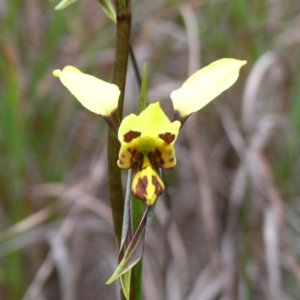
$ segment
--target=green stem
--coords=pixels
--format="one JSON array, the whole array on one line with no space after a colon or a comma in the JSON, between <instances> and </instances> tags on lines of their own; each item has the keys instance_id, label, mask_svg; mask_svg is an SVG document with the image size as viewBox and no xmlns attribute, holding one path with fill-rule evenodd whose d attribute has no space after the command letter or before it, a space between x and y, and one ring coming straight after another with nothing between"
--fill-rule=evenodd
<instances>
[{"instance_id":1,"label":"green stem","mask_svg":"<svg viewBox=\"0 0 300 300\"><path fill-rule=\"evenodd\" d=\"M117 0L116 3L117 16L116 49L115 65L113 79L113 83L117 85L121 91L117 113L120 120L122 119L124 98L128 58L130 35L131 19L130 0ZM117 246L119 250L120 245L124 204L123 199L121 176L121 171L117 165L118 156L120 144L114 135L110 130L108 140L108 158L109 180L110 197L113 216L114 227Z\"/></svg>"},{"instance_id":2,"label":"green stem","mask_svg":"<svg viewBox=\"0 0 300 300\"><path fill-rule=\"evenodd\" d=\"M120 120L122 119L125 87L128 60L131 22L131 11L130 0L117 0L116 3L117 20L116 33L116 44L115 65L113 79L113 83L117 85L121 91L117 113ZM120 245L122 230L122 225L124 205L122 189L121 171L117 165L118 154L120 146L119 142L112 131L109 131L108 142L108 158L109 180L109 185L111 205L112 210L114 227L117 249L120 249ZM121 291L121 298L124 299L124 296Z\"/></svg>"},{"instance_id":3,"label":"green stem","mask_svg":"<svg viewBox=\"0 0 300 300\"><path fill-rule=\"evenodd\" d=\"M142 300L142 270L143 258L141 258L139 262L132 268L130 296L131 300ZM147 107L147 73L146 64L143 65L142 81L140 78L137 65L135 66L137 79L139 81L141 90L140 94L139 105L139 114ZM135 232L143 215L145 208L145 206L143 202L135 197L133 197L132 205L133 227L134 232ZM135 57L133 51L131 51L131 56L132 60L136 62Z\"/></svg>"},{"instance_id":4,"label":"green stem","mask_svg":"<svg viewBox=\"0 0 300 300\"><path fill-rule=\"evenodd\" d=\"M142 300L142 257L139 262L132 268L131 278L130 295L130 300Z\"/></svg>"},{"instance_id":5,"label":"green stem","mask_svg":"<svg viewBox=\"0 0 300 300\"><path fill-rule=\"evenodd\" d=\"M116 51L115 68L114 73L113 82L118 85L121 91L118 108L118 114L120 119L122 118L124 97L125 86L126 80L126 76L128 60L130 44L131 17L131 9L130 0L116 0L117 20L117 30Z\"/></svg>"},{"instance_id":6,"label":"green stem","mask_svg":"<svg viewBox=\"0 0 300 300\"><path fill-rule=\"evenodd\" d=\"M131 278L130 295L130 300L141 300L142 298L142 264L143 258L141 258L139 262L132 268ZM136 198L137 197L133 197L132 202L132 209L133 227L133 231L135 232L140 222L144 212L145 206L141 200Z\"/></svg>"},{"instance_id":7,"label":"green stem","mask_svg":"<svg viewBox=\"0 0 300 300\"><path fill-rule=\"evenodd\" d=\"M118 154L119 150L119 144L113 133L109 131L108 142L108 159L109 181L109 185L111 205L113 217L114 228L116 241L118 250L120 248L120 244L122 228L123 211L124 207L122 188L121 176L121 172L117 165Z\"/></svg>"}]
</instances>

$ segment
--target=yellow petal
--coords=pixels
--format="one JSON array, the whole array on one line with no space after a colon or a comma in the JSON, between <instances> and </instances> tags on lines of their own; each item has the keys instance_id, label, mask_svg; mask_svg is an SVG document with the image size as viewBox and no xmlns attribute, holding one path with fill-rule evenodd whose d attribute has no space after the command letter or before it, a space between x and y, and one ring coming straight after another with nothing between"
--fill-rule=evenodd
<instances>
[{"instance_id":1,"label":"yellow petal","mask_svg":"<svg viewBox=\"0 0 300 300\"><path fill-rule=\"evenodd\" d=\"M239 75L239 71L242 66L246 64L246 61L244 61L233 59L225 58L216 61L196 72L183 84L181 88L172 92L170 96L173 102L174 111L182 117L188 116L190 114L199 110L235 83Z\"/></svg>"},{"instance_id":2,"label":"yellow petal","mask_svg":"<svg viewBox=\"0 0 300 300\"><path fill-rule=\"evenodd\" d=\"M138 159L143 157L141 157L137 152L138 139L135 139L130 142L131 143L126 143L122 144L119 153L119 158L117 163L120 169L128 169L132 168L135 163L137 163Z\"/></svg>"},{"instance_id":3,"label":"yellow petal","mask_svg":"<svg viewBox=\"0 0 300 300\"><path fill-rule=\"evenodd\" d=\"M158 139L160 140L156 140L156 149L152 156L151 157L155 162L155 164L159 167L163 169L172 169L176 164L176 160L174 146L163 141L164 140Z\"/></svg>"},{"instance_id":4,"label":"yellow petal","mask_svg":"<svg viewBox=\"0 0 300 300\"><path fill-rule=\"evenodd\" d=\"M110 116L112 112L117 109L120 92L119 88L116 85L108 83L93 76L83 73L75 67L71 66L67 66L62 70L56 70L52 73L55 77L59 77L63 85L68 88L71 93L81 102L81 104L89 110L97 114L99 114L105 117Z\"/></svg>"},{"instance_id":5,"label":"yellow petal","mask_svg":"<svg viewBox=\"0 0 300 300\"><path fill-rule=\"evenodd\" d=\"M159 103L158 102L151 104L138 116L131 114L129 116L125 117L120 126L118 133L118 138L122 145L124 143L128 143L134 138L146 136L155 138L159 138L166 137L170 144L174 144L176 140L179 130L180 126L180 122L176 121L175 122L171 122L160 107Z\"/></svg>"}]
</instances>

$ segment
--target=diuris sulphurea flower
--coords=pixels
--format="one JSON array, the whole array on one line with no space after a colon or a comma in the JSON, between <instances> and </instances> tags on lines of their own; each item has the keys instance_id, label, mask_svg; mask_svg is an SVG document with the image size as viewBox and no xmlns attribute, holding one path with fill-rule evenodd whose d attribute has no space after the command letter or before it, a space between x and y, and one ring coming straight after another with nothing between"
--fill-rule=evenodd
<instances>
[{"instance_id":1,"label":"diuris sulphurea flower","mask_svg":"<svg viewBox=\"0 0 300 300\"><path fill-rule=\"evenodd\" d=\"M68 66L61 70L53 71L54 76L59 77L61 81L78 100L89 110L102 116L113 131L117 132L121 146L117 164L121 169L133 169L132 191L135 196L143 201L146 205L150 206L154 204L157 198L165 189L164 184L158 172L159 168L164 169L172 169L176 164L174 145L181 127L189 115L199 110L235 83L239 75L239 70L247 61L225 58L216 61L196 72L183 83L182 87L172 92L170 96L172 100L174 109L174 116L171 122L161 108L158 102L151 104L143 111L139 115L131 114L125 117L121 123L116 114L120 92L116 85L108 83L90 75L85 74L74 67Z\"/></svg>"},{"instance_id":2,"label":"diuris sulphurea flower","mask_svg":"<svg viewBox=\"0 0 300 300\"><path fill-rule=\"evenodd\" d=\"M164 185L158 173L158 168L167 169L173 168L176 164L175 152L173 146L176 140L180 127L180 121L171 122L160 107L159 102L150 104L139 116L132 114L124 118L120 126L118 133L118 138L121 144L121 148L119 154L118 166L123 169L133 169L132 191L135 196L143 201L148 205L152 205L160 194L164 191Z\"/></svg>"}]
</instances>

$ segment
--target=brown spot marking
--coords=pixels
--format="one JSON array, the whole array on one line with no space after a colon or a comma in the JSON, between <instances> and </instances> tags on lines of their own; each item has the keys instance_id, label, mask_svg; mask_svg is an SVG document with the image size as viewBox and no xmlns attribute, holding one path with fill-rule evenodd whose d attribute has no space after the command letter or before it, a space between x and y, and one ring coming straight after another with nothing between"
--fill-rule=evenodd
<instances>
[{"instance_id":1,"label":"brown spot marking","mask_svg":"<svg viewBox=\"0 0 300 300\"><path fill-rule=\"evenodd\" d=\"M164 188L157 179L157 177L156 176L152 176L152 183L155 187L155 194L158 196L162 194L164 190Z\"/></svg>"},{"instance_id":2,"label":"brown spot marking","mask_svg":"<svg viewBox=\"0 0 300 300\"><path fill-rule=\"evenodd\" d=\"M128 148L127 151L133 156L136 154L137 150L135 149Z\"/></svg>"},{"instance_id":3,"label":"brown spot marking","mask_svg":"<svg viewBox=\"0 0 300 300\"><path fill-rule=\"evenodd\" d=\"M146 197L145 199L146 189L148 184L148 180L146 176L143 176L145 177L139 179L136 186L135 185L135 190L133 190L133 192L134 196L140 199L144 202L146 203L147 201Z\"/></svg>"},{"instance_id":4,"label":"brown spot marking","mask_svg":"<svg viewBox=\"0 0 300 300\"><path fill-rule=\"evenodd\" d=\"M155 161L155 164L162 168L164 167L162 166L166 163L165 162L162 157L162 153L156 148L155 153L154 151L153 157L150 158Z\"/></svg>"},{"instance_id":5,"label":"brown spot marking","mask_svg":"<svg viewBox=\"0 0 300 300\"><path fill-rule=\"evenodd\" d=\"M131 155L130 159L130 163L132 164L136 163L138 155L137 150L135 149L128 148L127 150Z\"/></svg>"},{"instance_id":6,"label":"brown spot marking","mask_svg":"<svg viewBox=\"0 0 300 300\"><path fill-rule=\"evenodd\" d=\"M160 138L165 142L169 144L171 144L175 139L175 134L172 134L168 132L167 133L161 134L159 134L159 138Z\"/></svg>"},{"instance_id":7,"label":"brown spot marking","mask_svg":"<svg viewBox=\"0 0 300 300\"><path fill-rule=\"evenodd\" d=\"M142 170L143 160L143 154L138 152L135 150L132 157L132 162L137 165L137 169L140 170Z\"/></svg>"},{"instance_id":8,"label":"brown spot marking","mask_svg":"<svg viewBox=\"0 0 300 300\"><path fill-rule=\"evenodd\" d=\"M173 156L170 160L169 158L169 162L173 162L175 159Z\"/></svg>"},{"instance_id":9,"label":"brown spot marking","mask_svg":"<svg viewBox=\"0 0 300 300\"><path fill-rule=\"evenodd\" d=\"M132 168L136 162L136 158L138 153L137 153L136 149L127 148L129 149L125 150L130 153L130 157L128 159L130 158L130 167L128 168ZM124 163L124 159L126 158L126 155L122 153L120 155L119 153L118 162L119 166L120 164L120 168L124 169L125 168L121 167ZM127 159L126 160L127 162Z\"/></svg>"},{"instance_id":10,"label":"brown spot marking","mask_svg":"<svg viewBox=\"0 0 300 300\"><path fill-rule=\"evenodd\" d=\"M123 141L127 143L131 142L134 138L135 139L141 135L141 133L136 131L130 131L124 135Z\"/></svg>"}]
</instances>

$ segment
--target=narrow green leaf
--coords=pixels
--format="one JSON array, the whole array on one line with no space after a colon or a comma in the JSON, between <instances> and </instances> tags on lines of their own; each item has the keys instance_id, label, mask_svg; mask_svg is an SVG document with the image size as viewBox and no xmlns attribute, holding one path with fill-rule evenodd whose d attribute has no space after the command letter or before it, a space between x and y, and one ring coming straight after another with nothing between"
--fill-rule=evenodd
<instances>
[{"instance_id":1,"label":"narrow green leaf","mask_svg":"<svg viewBox=\"0 0 300 300\"><path fill-rule=\"evenodd\" d=\"M123 293L124 293L126 300L129 300L130 298L130 289L131 283L130 285L131 280L132 270L129 270L120 277L121 284Z\"/></svg>"},{"instance_id":2,"label":"narrow green leaf","mask_svg":"<svg viewBox=\"0 0 300 300\"><path fill-rule=\"evenodd\" d=\"M147 79L147 67L145 62L143 66L142 78L141 89L140 93L139 106L139 110L140 114L145 108L146 110L148 100L147 93L147 86L148 88Z\"/></svg>"},{"instance_id":3,"label":"narrow green leaf","mask_svg":"<svg viewBox=\"0 0 300 300\"><path fill-rule=\"evenodd\" d=\"M62 1L58 3L55 7L55 10L61 10L67 7L77 1L79 0L62 0Z\"/></svg>"},{"instance_id":4,"label":"narrow green leaf","mask_svg":"<svg viewBox=\"0 0 300 300\"><path fill-rule=\"evenodd\" d=\"M133 234L132 229L132 211L131 207L132 197L131 189L132 173L132 168L128 172L126 188L126 192L124 206L123 220L122 229L120 248L118 259L118 264L122 260L124 256L129 244L132 239ZM130 300L130 290L132 273L130 269L129 271L123 274L120 278L121 285L123 293L126 299L126 300Z\"/></svg>"},{"instance_id":5,"label":"narrow green leaf","mask_svg":"<svg viewBox=\"0 0 300 300\"><path fill-rule=\"evenodd\" d=\"M124 255L112 276L111 276L107 282L107 284L109 284L125 273L129 270L139 261L143 254L145 239L146 228L147 222L147 217L151 207L148 207L142 219L138 228L126 250L126 251Z\"/></svg>"},{"instance_id":6,"label":"narrow green leaf","mask_svg":"<svg viewBox=\"0 0 300 300\"><path fill-rule=\"evenodd\" d=\"M122 227L122 231L120 249L122 249L126 240L131 240L132 236L132 216L131 205L132 195L131 190L132 174L132 170L131 168L128 172L126 188L126 192L124 204L123 222Z\"/></svg>"},{"instance_id":7,"label":"narrow green leaf","mask_svg":"<svg viewBox=\"0 0 300 300\"><path fill-rule=\"evenodd\" d=\"M149 211L147 217L146 230L145 235L146 233L146 237L148 233L150 229L150 228L153 218L156 206L158 201L154 201L156 202L151 206L149 207ZM161 174L160 175L161 177Z\"/></svg>"},{"instance_id":8,"label":"narrow green leaf","mask_svg":"<svg viewBox=\"0 0 300 300\"><path fill-rule=\"evenodd\" d=\"M116 23L116 13L114 8L110 0L98 0L98 2L102 8L105 14L115 23Z\"/></svg>"}]
</instances>

